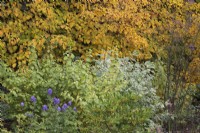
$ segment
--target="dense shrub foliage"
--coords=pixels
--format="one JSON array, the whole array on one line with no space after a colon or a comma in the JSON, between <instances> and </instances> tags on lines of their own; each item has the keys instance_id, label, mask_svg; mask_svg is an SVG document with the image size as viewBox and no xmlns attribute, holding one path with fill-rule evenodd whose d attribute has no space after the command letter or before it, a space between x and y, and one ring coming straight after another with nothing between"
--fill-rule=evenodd
<instances>
[{"instance_id":1,"label":"dense shrub foliage","mask_svg":"<svg viewBox=\"0 0 200 133\"><path fill-rule=\"evenodd\" d=\"M51 1L33 0L35 1L23 2L1 2L0 27L0 58L14 68L17 68L26 65L29 61L30 51L28 47L34 45L37 50L40 57L46 54L51 53L55 56L57 61L62 62L62 54L70 47L78 55L85 59L89 49L92 49L92 55L96 56L100 53L101 54L105 51L113 49L119 52L119 56L132 56L131 53L135 50L139 51L138 59L149 59L155 56L160 57L166 57L166 53L164 49L168 46L172 45L171 36L174 36L184 38L184 45L187 47L193 46L194 51L191 57L195 57L199 59L199 41L200 5L199 3L192 3L184 2L184 0L160 0L162 1L148 0L137 1L129 0L118 0L120 1L113 0L105 1L95 0L89 1L85 0L75 1ZM198 65L192 64L191 68Z\"/></svg>"},{"instance_id":2,"label":"dense shrub foliage","mask_svg":"<svg viewBox=\"0 0 200 133\"><path fill-rule=\"evenodd\" d=\"M87 110L86 115L84 120L86 124L84 131L87 132L125 132L148 131L150 124L154 125L149 118L153 118L157 110L162 108L161 104L158 97L156 95L156 91L153 87L151 83L154 77L153 75L154 71L154 64L150 62L146 62L145 64L140 64L128 58L118 59L116 63L114 67L113 65L113 60L107 57L105 60L96 62L97 68L97 72L98 76L103 77L103 79L97 81L96 86L98 86L104 82L110 74L109 71L116 67L121 71L117 76L119 79L121 75L122 76L121 80L127 84L117 89L116 87L110 90L110 89L104 92L101 90L96 90L95 92L98 96L97 98L89 102L85 108ZM111 81L114 81L117 85L117 79L112 75ZM114 73L118 72L115 69ZM142 82L143 79L146 82Z\"/></svg>"},{"instance_id":3,"label":"dense shrub foliage","mask_svg":"<svg viewBox=\"0 0 200 133\"><path fill-rule=\"evenodd\" d=\"M71 132L151 132L158 128L160 124L168 123L166 129L170 130L174 127L173 123L177 124L186 123L192 120L198 123L198 119L194 120L197 106L192 106L193 96L198 96L198 91L195 90L195 86L190 85L184 88L184 83L173 79L167 80L168 74L165 73L165 67L160 61L155 63L148 61L140 63L130 58L113 58L107 55L104 60L93 60L87 59L87 61L75 60L75 56L69 52L65 53L63 65L59 64L51 56L38 61L36 51L32 48L32 53L30 57L31 61L27 68L20 69L15 72L11 69L1 60L0 81L4 87L8 88L7 93L1 92L1 115L3 122L10 120L11 122L8 129L16 132L30 131L31 132L37 131L42 132L56 132L60 131ZM170 93L166 93L168 82L171 82L169 89ZM165 109L161 102L161 98L165 103ZM189 112L193 112L189 120L188 116ZM173 83L177 83L178 88L175 88ZM57 128L53 128L52 125L56 125ZM66 112L62 110L66 107ZM1 129L5 128L4 124ZM194 129L198 128L195 125ZM156 89L158 90L156 94Z\"/></svg>"},{"instance_id":4,"label":"dense shrub foliage","mask_svg":"<svg viewBox=\"0 0 200 133\"><path fill-rule=\"evenodd\" d=\"M2 101L9 105L9 113L6 117L14 120L13 130L17 131L24 130L50 131L54 131L93 132L121 132L144 131L148 131L153 123L153 118L156 112L161 108L159 100L156 95L156 91L153 87L151 83L153 79L154 68L154 64L150 62L146 62L145 64L140 64L131 60L106 58L107 59L94 61L92 66L86 62L85 63L79 60L73 61L73 54L66 54L64 64L62 65L57 64L53 59L45 59L40 62L32 59L32 61L26 70L14 72L1 61L0 80L6 88L9 88L10 94L5 94L1 93ZM64 103L69 101L72 100L71 111L73 107L77 107L77 116L73 110L70 114L70 109L66 110L67 114L63 114L66 112L57 112L56 109ZM50 97L47 92L47 88L52 88L53 92ZM59 104L54 107L56 98L52 101L53 97L59 98ZM57 124L59 128L52 128L52 126ZM65 125L70 125L65 129Z\"/></svg>"},{"instance_id":5,"label":"dense shrub foliage","mask_svg":"<svg viewBox=\"0 0 200 133\"><path fill-rule=\"evenodd\" d=\"M0 132L67 132L100 133L159 132L200 132L200 87L200 5L199 0L82 0L23 0L19 1L11 0L0 0L0 128Z\"/></svg>"}]
</instances>

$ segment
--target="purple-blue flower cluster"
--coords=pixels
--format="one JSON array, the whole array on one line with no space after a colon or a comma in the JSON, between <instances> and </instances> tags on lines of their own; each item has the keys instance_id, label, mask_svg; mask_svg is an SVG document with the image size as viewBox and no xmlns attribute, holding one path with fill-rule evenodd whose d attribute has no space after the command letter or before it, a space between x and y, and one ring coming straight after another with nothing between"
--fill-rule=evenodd
<instances>
[{"instance_id":1,"label":"purple-blue flower cluster","mask_svg":"<svg viewBox=\"0 0 200 133\"><path fill-rule=\"evenodd\" d=\"M60 113L61 110L61 107L59 106L58 105L57 109Z\"/></svg>"},{"instance_id":2,"label":"purple-blue flower cluster","mask_svg":"<svg viewBox=\"0 0 200 133\"><path fill-rule=\"evenodd\" d=\"M52 95L53 92L51 88L49 88L47 92L49 94L47 95Z\"/></svg>"},{"instance_id":3,"label":"purple-blue flower cluster","mask_svg":"<svg viewBox=\"0 0 200 133\"><path fill-rule=\"evenodd\" d=\"M72 109L77 112L77 108L75 107Z\"/></svg>"},{"instance_id":4,"label":"purple-blue flower cluster","mask_svg":"<svg viewBox=\"0 0 200 133\"><path fill-rule=\"evenodd\" d=\"M31 96L30 100L34 103L36 102L36 100L35 96Z\"/></svg>"},{"instance_id":5,"label":"purple-blue flower cluster","mask_svg":"<svg viewBox=\"0 0 200 133\"><path fill-rule=\"evenodd\" d=\"M60 103L60 99L55 97L53 100L54 105L56 105Z\"/></svg>"},{"instance_id":6,"label":"purple-blue flower cluster","mask_svg":"<svg viewBox=\"0 0 200 133\"><path fill-rule=\"evenodd\" d=\"M24 102L21 102L20 105L21 106L23 107L25 105Z\"/></svg>"},{"instance_id":7,"label":"purple-blue flower cluster","mask_svg":"<svg viewBox=\"0 0 200 133\"><path fill-rule=\"evenodd\" d=\"M47 111L48 110L48 106L47 105L43 105L42 109L43 111Z\"/></svg>"},{"instance_id":8,"label":"purple-blue flower cluster","mask_svg":"<svg viewBox=\"0 0 200 133\"><path fill-rule=\"evenodd\" d=\"M53 103L55 106L57 111L61 112L62 110L63 112L67 110L65 109L68 109L71 105L72 107L72 101L70 101L67 103L65 103L61 106L59 106L60 102L60 99L56 97L53 98ZM34 103L36 103L37 100L35 96L31 96L30 101ZM50 97L53 93L53 91L50 87L47 91L47 93ZM48 105L44 104L42 107L43 112L44 111L48 111ZM25 105L24 101L23 103L22 101L20 104L21 107L24 107ZM77 108L75 107L72 109L77 112Z\"/></svg>"},{"instance_id":9,"label":"purple-blue flower cluster","mask_svg":"<svg viewBox=\"0 0 200 133\"><path fill-rule=\"evenodd\" d=\"M69 101L68 104L70 107L72 105L72 101Z\"/></svg>"},{"instance_id":10,"label":"purple-blue flower cluster","mask_svg":"<svg viewBox=\"0 0 200 133\"><path fill-rule=\"evenodd\" d=\"M65 111L68 107L68 106L65 102L62 107L62 111Z\"/></svg>"}]
</instances>

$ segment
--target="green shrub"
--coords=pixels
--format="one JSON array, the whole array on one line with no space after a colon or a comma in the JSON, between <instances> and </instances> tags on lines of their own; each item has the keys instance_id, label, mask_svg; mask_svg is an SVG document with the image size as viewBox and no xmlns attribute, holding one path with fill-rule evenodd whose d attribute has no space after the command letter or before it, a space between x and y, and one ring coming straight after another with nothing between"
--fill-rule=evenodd
<instances>
[{"instance_id":1,"label":"green shrub","mask_svg":"<svg viewBox=\"0 0 200 133\"><path fill-rule=\"evenodd\" d=\"M45 59L41 62L37 61L37 56L33 51L32 57L32 61L27 69L19 70L17 72L13 72L8 66L1 62L0 67L1 67L0 74L0 81L2 85L9 89L10 93L7 94L1 93L2 101L9 105L10 108L8 112L7 119L12 119L14 121L12 129L17 131L21 129L28 129L26 125L31 122L31 123L35 124L36 130L42 130L49 128L48 124L46 122L50 122L55 125L57 125L52 122L56 122L55 116L49 114L46 116L53 116L50 118L46 117L44 120L42 116L43 112L42 109L42 105L46 103L46 105L48 100L47 97L47 88L54 88L53 95L55 97L59 97L61 103L68 102L66 101L72 100L74 106L78 106L78 102L77 97L82 94L79 90L84 84L81 80L86 79L86 71L87 67L85 67L85 72L82 66L82 62L78 61L73 63L70 55L65 55L65 61L66 59L65 65L61 66L62 65L57 64L51 59ZM66 114L66 117L64 117L59 114L54 114L60 116L57 120L69 120L75 116L71 114ZM27 113L34 113L34 119L27 120L28 116L24 115ZM31 96L35 96L37 100L37 104L32 104L30 101ZM20 105L21 102L28 106L24 110ZM78 125L73 118L72 125ZM43 127L38 127L38 123L41 126L43 123ZM70 131L70 128L68 127L67 131ZM50 112L54 112L51 109ZM66 122L62 124L66 124Z\"/></svg>"},{"instance_id":2,"label":"green shrub","mask_svg":"<svg viewBox=\"0 0 200 133\"><path fill-rule=\"evenodd\" d=\"M20 105L19 110L22 112L19 112L16 116L17 120L17 124L15 128L15 132L47 132L51 133L64 132L68 133L77 132L78 128L77 127L77 118L76 107L72 108L72 102L70 101L67 103L60 103L60 99L55 97L54 98L48 93L48 94L46 98L46 103L43 103L43 105L38 105L36 96L31 96L30 101L31 102L21 102ZM41 110L39 114L38 112ZM50 90L52 89L47 89Z\"/></svg>"},{"instance_id":3,"label":"green shrub","mask_svg":"<svg viewBox=\"0 0 200 133\"><path fill-rule=\"evenodd\" d=\"M126 132L147 132L152 128L149 128L151 124L155 125L152 121L154 116L156 112L161 106L159 99L156 95L156 91L153 87L152 83L154 71L154 64L150 62L145 62L144 64L140 64L128 58L115 60L117 59L106 58L105 60L97 61L95 67L96 68L94 71L98 77L95 83L96 88L95 89L96 98L91 101L87 101L88 104L84 105L83 114L84 128L82 128L81 132ZM111 84L112 85L109 90L105 88ZM105 84L105 87L101 87ZM117 86L113 88L112 86Z\"/></svg>"},{"instance_id":4,"label":"green shrub","mask_svg":"<svg viewBox=\"0 0 200 133\"><path fill-rule=\"evenodd\" d=\"M50 130L47 132L53 132L52 125L62 125L63 129L57 129L57 131L70 131L69 127L65 130L64 126L72 124L71 131L76 132L78 127L79 132L125 132L142 131L146 132L151 129L149 127L152 121L159 104L155 90L151 83L154 72L154 66L150 61L143 64L124 59L117 59L107 58L104 60L98 60L91 62L84 62L80 60L74 61L74 56L68 52L64 56L64 61L63 65L58 64L53 60L51 56L38 62L36 53L32 49L31 61L27 69L20 69L14 73L7 65L0 61L0 82L5 87L9 89L10 93L6 94L1 93L2 100L10 106L9 113L6 117L15 121L13 128L13 130L22 132L26 129L30 131L44 131L48 129ZM56 112L55 108L49 108L49 113L42 111L42 105L46 104L50 107L48 104L47 91L48 88L53 88L53 97L60 98L60 102L63 103L72 100L73 106L77 106L77 114L67 113L63 119L61 114ZM30 100L31 96L35 96L37 100L36 104L33 104ZM28 113L34 113L34 117L25 116ZM21 101L25 104L24 109L20 105ZM56 121L62 121L60 124ZM31 126L28 126L31 121Z\"/></svg>"}]
</instances>

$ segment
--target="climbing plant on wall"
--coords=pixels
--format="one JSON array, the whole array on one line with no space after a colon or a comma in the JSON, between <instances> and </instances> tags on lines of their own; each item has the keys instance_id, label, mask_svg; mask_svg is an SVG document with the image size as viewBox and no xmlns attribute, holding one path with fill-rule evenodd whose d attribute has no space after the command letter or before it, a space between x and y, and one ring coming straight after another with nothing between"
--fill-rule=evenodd
<instances>
[{"instance_id":1,"label":"climbing plant on wall","mask_svg":"<svg viewBox=\"0 0 200 133\"><path fill-rule=\"evenodd\" d=\"M12 67L17 69L19 67L27 65L29 59L30 51L29 47L33 45L36 49L40 58L44 57L48 53L52 53L58 62L62 62L62 56L65 51L70 48L75 54L80 56L85 59L90 48L94 57L98 55L110 50L114 51L118 51L118 56L133 56L132 54L135 49L138 53L137 60L148 60L156 57L161 58L167 57L165 50L166 47L172 45L172 36L175 37L182 38L185 46L188 47L188 56L199 59L200 33L199 35L200 11L200 3L190 3L179 0L176 1L172 0L118 0L80 0L78 1L74 0L62 1L50 0L44 1L40 0L28 1L1 1L0 14L0 58ZM194 48L192 55L189 48L192 44Z\"/></svg>"}]
</instances>

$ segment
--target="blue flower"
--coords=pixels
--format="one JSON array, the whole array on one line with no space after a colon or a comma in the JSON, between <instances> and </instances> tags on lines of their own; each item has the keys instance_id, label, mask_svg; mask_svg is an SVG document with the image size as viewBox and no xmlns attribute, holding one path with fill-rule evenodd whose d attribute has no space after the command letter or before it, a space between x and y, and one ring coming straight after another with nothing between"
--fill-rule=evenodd
<instances>
[{"instance_id":1,"label":"blue flower","mask_svg":"<svg viewBox=\"0 0 200 133\"><path fill-rule=\"evenodd\" d=\"M72 101L69 101L68 104L70 107L72 105Z\"/></svg>"},{"instance_id":2,"label":"blue flower","mask_svg":"<svg viewBox=\"0 0 200 133\"><path fill-rule=\"evenodd\" d=\"M49 88L47 92L48 92L48 95L52 95L52 91L53 92L51 88Z\"/></svg>"},{"instance_id":3,"label":"blue flower","mask_svg":"<svg viewBox=\"0 0 200 133\"><path fill-rule=\"evenodd\" d=\"M68 106L65 102L62 107L62 110L65 111L68 107Z\"/></svg>"},{"instance_id":4,"label":"blue flower","mask_svg":"<svg viewBox=\"0 0 200 133\"><path fill-rule=\"evenodd\" d=\"M57 109L57 111L61 111L61 107L58 106Z\"/></svg>"},{"instance_id":5,"label":"blue flower","mask_svg":"<svg viewBox=\"0 0 200 133\"><path fill-rule=\"evenodd\" d=\"M76 112L77 112L77 108L75 107L72 109Z\"/></svg>"},{"instance_id":6,"label":"blue flower","mask_svg":"<svg viewBox=\"0 0 200 133\"><path fill-rule=\"evenodd\" d=\"M36 100L35 96L31 96L31 99L30 100L35 103L36 101Z\"/></svg>"},{"instance_id":7,"label":"blue flower","mask_svg":"<svg viewBox=\"0 0 200 133\"><path fill-rule=\"evenodd\" d=\"M43 111L47 111L48 110L48 106L47 105L43 105L42 109Z\"/></svg>"},{"instance_id":8,"label":"blue flower","mask_svg":"<svg viewBox=\"0 0 200 133\"><path fill-rule=\"evenodd\" d=\"M53 100L54 105L56 105L60 103L60 99L55 97Z\"/></svg>"},{"instance_id":9,"label":"blue flower","mask_svg":"<svg viewBox=\"0 0 200 133\"><path fill-rule=\"evenodd\" d=\"M20 105L21 106L23 107L25 105L24 102L21 102Z\"/></svg>"}]
</instances>

